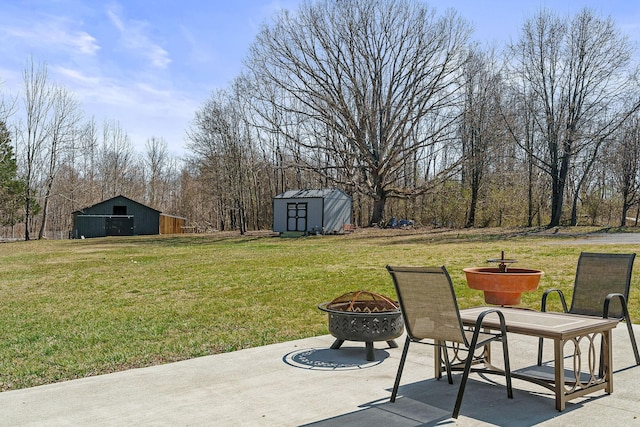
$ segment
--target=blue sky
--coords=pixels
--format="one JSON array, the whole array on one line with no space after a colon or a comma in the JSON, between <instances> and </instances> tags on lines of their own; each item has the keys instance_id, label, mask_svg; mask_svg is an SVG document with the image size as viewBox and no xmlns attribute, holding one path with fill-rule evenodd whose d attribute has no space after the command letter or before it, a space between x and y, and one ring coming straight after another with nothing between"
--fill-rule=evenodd
<instances>
[{"instance_id":1,"label":"blue sky","mask_svg":"<svg viewBox=\"0 0 640 427\"><path fill-rule=\"evenodd\" d=\"M62 84L77 96L85 115L94 116L99 123L106 119L117 120L131 138L136 150L142 151L146 140L153 136L164 138L175 155L185 154L185 134L195 113L214 90L225 87L242 70L242 61L261 25L268 22L282 8L295 10L302 0L131 0L109 1L81 0L0 0L0 89L3 93L18 94L22 85L22 73L30 56L37 63L46 63L50 82ZM524 20L544 6L563 14L574 14L586 5L602 15L611 15L622 31L640 42L640 3L636 0L584 1L570 0L435 0L426 2L440 13L451 6L472 24L476 31L474 38L482 42L503 42L516 38Z\"/></svg>"}]
</instances>

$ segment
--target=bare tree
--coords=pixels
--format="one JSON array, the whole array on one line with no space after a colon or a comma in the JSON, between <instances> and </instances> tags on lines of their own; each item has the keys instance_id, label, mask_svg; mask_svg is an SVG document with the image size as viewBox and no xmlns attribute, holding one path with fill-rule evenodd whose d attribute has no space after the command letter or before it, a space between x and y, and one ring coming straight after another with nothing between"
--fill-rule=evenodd
<instances>
[{"instance_id":1,"label":"bare tree","mask_svg":"<svg viewBox=\"0 0 640 427\"><path fill-rule=\"evenodd\" d=\"M612 173L615 187L620 193L621 197L621 214L620 225L625 226L627 222L627 218L630 208L640 202L640 118L636 115L623 126L620 131L616 133L608 158L609 169Z\"/></svg>"},{"instance_id":2,"label":"bare tree","mask_svg":"<svg viewBox=\"0 0 640 427\"><path fill-rule=\"evenodd\" d=\"M313 3L303 3L294 16L285 10L272 25L263 27L251 49L247 63L257 83L256 96L285 118L298 115L298 125L293 133L285 121L271 122L274 131L283 134L297 145L300 163L332 181L345 186L356 185L355 189L371 197L373 201L370 223L378 222L383 218L387 197L411 197L424 191L425 187L403 188L399 185L406 170L406 159L423 160L428 147L449 137L449 126L455 119L451 109L459 100L456 75L465 58L465 50L470 30L467 24L451 11L439 18L426 5L406 0L347 0L338 2L325 0ZM350 171L340 178L326 171Z\"/></svg>"},{"instance_id":3,"label":"bare tree","mask_svg":"<svg viewBox=\"0 0 640 427\"><path fill-rule=\"evenodd\" d=\"M152 137L146 141L145 146L144 162L147 175L147 195L146 199L150 206L155 207L162 206L164 203L166 185L163 181L165 178L165 172L168 165L168 150L166 141L162 138Z\"/></svg>"},{"instance_id":4,"label":"bare tree","mask_svg":"<svg viewBox=\"0 0 640 427\"><path fill-rule=\"evenodd\" d=\"M51 116L46 130L48 143L46 147L43 147L46 160L46 172L43 195L42 217L38 239L42 239L45 234L49 204L53 185L60 166L60 155L64 152L72 148L74 139L77 135L77 125L80 120L80 109L78 101L63 87L59 86L52 89L51 95L53 103L52 107Z\"/></svg>"},{"instance_id":5,"label":"bare tree","mask_svg":"<svg viewBox=\"0 0 640 427\"><path fill-rule=\"evenodd\" d=\"M623 98L628 95L627 87L633 83L629 75L632 47L627 37L621 35L610 18L603 19L595 16L589 9L584 9L571 20L556 16L547 10L542 10L534 17L525 22L519 41L509 46L513 54L512 66L524 99L530 94L535 99L522 105L529 109L535 125L536 140L541 141L542 145L539 151L530 153L536 160L539 167L549 176L551 183L551 212L549 226L556 226L560 224L569 171L578 154L589 149L592 159L598 154L599 146L623 121L626 117L640 105L636 100L630 109L622 110ZM585 168L583 173L588 173L590 168Z\"/></svg>"},{"instance_id":6,"label":"bare tree","mask_svg":"<svg viewBox=\"0 0 640 427\"><path fill-rule=\"evenodd\" d=\"M36 189L40 184L44 163L43 154L47 147L47 142L49 137L51 112L54 107L54 99L52 89L47 80L47 69L45 64L36 65L31 57L23 73L24 90L23 99L25 123L19 127L18 137L20 143L19 147L23 161L24 179L26 187L25 196L25 240L30 240L30 228L34 211L39 209L36 197Z\"/></svg>"},{"instance_id":7,"label":"bare tree","mask_svg":"<svg viewBox=\"0 0 640 427\"><path fill-rule=\"evenodd\" d=\"M81 126L79 138L75 140L76 145L72 152L75 160L73 163L82 183L80 188L73 188L69 196L72 200L76 201L75 206L76 209L88 206L99 201L100 192L99 190L100 186L98 182L98 158L100 149L99 140L99 127L94 117L92 117Z\"/></svg>"},{"instance_id":8,"label":"bare tree","mask_svg":"<svg viewBox=\"0 0 640 427\"><path fill-rule=\"evenodd\" d=\"M133 190L130 185L134 181L135 169L135 161L133 148L129 136L117 121L112 120L103 122L102 133L102 142L100 150L100 158L98 163L99 177L102 186L101 193L101 199L112 197L122 194L127 194L131 198Z\"/></svg>"},{"instance_id":9,"label":"bare tree","mask_svg":"<svg viewBox=\"0 0 640 427\"><path fill-rule=\"evenodd\" d=\"M497 150L500 133L499 118L501 77L495 57L495 52L483 52L476 46L470 50L469 58L464 67L462 77L464 81L465 102L460 122L460 133L463 154L462 177L463 185L468 186L470 193L470 200L465 227L474 227L476 220L476 213L484 177L492 161L492 155L495 163L495 156L493 152Z\"/></svg>"},{"instance_id":10,"label":"bare tree","mask_svg":"<svg viewBox=\"0 0 640 427\"><path fill-rule=\"evenodd\" d=\"M251 150L247 140L247 135L243 130L245 121L242 116L239 106L239 99L231 92L220 90L212 94L210 98L197 113L189 136L190 142L188 146L195 154L195 161L202 177L210 183L210 187L215 198L218 202L219 217L218 224L221 229L225 229L228 221L230 227L239 230L242 235L246 230L246 213L245 194L250 167L248 163L248 154Z\"/></svg>"}]
</instances>

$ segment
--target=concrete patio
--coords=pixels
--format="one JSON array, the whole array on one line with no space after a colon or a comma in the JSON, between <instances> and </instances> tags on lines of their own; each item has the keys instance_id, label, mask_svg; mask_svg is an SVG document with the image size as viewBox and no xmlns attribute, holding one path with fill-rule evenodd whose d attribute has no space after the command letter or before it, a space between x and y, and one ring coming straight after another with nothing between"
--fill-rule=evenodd
<instances>
[{"instance_id":1,"label":"concrete patio","mask_svg":"<svg viewBox=\"0 0 640 427\"><path fill-rule=\"evenodd\" d=\"M610 396L601 391L569 402L565 411L556 412L552 393L544 387L514 379L514 400L507 400L503 377L470 375L458 420L450 419L461 374L455 374L453 387L445 380L433 380L433 347L414 344L410 350L397 401L390 404L389 398L402 348L391 348L384 342L375 344L376 361L366 362L364 343L345 342L340 350L329 350L334 338L327 335L157 366L132 370L27 389L0 393L0 424L15 426L139 426L302 426L419 426L442 425L478 426L483 425L517 426L616 425L640 425L640 367L636 367L625 326L620 324L614 331L614 392ZM535 364L536 358L536 338L509 334L512 370ZM640 326L634 325L636 335L640 338Z\"/></svg>"}]
</instances>

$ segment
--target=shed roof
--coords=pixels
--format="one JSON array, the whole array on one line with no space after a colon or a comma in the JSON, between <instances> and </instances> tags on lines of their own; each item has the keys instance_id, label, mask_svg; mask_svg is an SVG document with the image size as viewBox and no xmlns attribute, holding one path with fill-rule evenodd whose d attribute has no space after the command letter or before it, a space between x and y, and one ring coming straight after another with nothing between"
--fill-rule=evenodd
<instances>
[{"instance_id":1,"label":"shed roof","mask_svg":"<svg viewBox=\"0 0 640 427\"><path fill-rule=\"evenodd\" d=\"M292 190L286 191L274 197L274 198L279 199L310 198L324 198L336 192L342 193L344 195L348 197L348 195L339 189L333 188L327 189L308 189Z\"/></svg>"}]
</instances>

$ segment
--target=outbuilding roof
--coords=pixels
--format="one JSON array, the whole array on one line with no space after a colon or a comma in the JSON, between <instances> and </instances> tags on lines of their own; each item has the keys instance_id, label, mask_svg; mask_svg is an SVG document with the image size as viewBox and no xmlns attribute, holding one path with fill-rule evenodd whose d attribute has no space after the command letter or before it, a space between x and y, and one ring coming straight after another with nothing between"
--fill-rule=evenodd
<instances>
[{"instance_id":1,"label":"outbuilding roof","mask_svg":"<svg viewBox=\"0 0 640 427\"><path fill-rule=\"evenodd\" d=\"M323 198L328 196L333 193L338 192L343 194L348 197L344 192L338 189L334 188L327 189L309 189L291 190L281 193L273 198L280 199L286 199L309 198Z\"/></svg>"},{"instance_id":2,"label":"outbuilding roof","mask_svg":"<svg viewBox=\"0 0 640 427\"><path fill-rule=\"evenodd\" d=\"M93 208L99 205L104 204L115 199L123 199L131 203L133 203L144 207L151 210L161 213L162 212L156 209L155 209L136 201L124 196L120 195L107 199L106 199L93 205L80 209L77 211L73 212L73 214L84 214L84 212Z\"/></svg>"}]
</instances>

